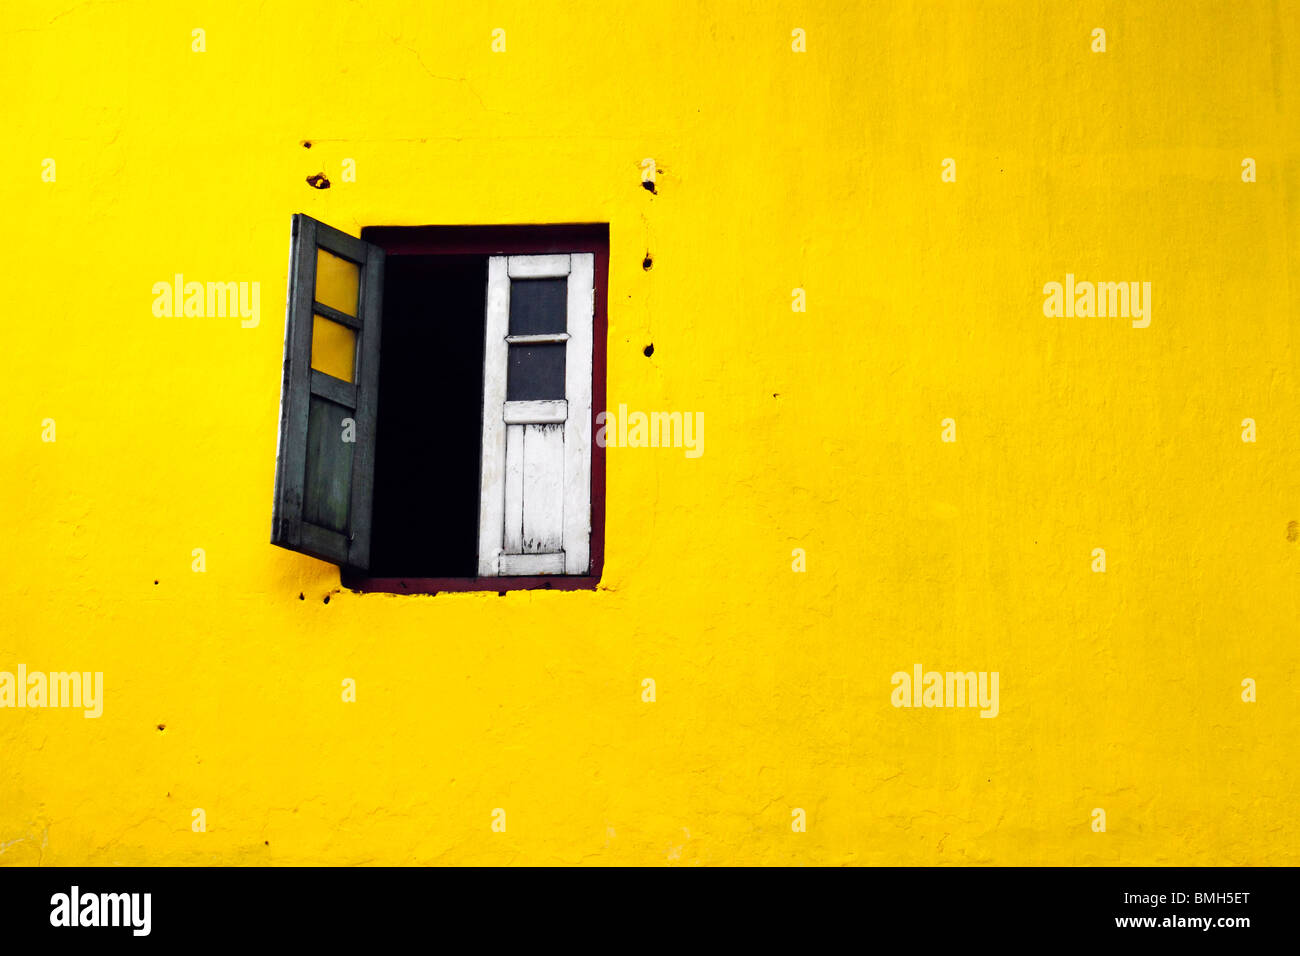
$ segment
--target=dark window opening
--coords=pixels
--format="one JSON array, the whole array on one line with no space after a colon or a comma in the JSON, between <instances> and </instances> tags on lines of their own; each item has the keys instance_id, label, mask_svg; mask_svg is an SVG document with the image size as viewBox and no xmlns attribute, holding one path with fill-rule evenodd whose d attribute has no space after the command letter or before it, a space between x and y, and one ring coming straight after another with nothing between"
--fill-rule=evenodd
<instances>
[{"instance_id":1,"label":"dark window opening","mask_svg":"<svg viewBox=\"0 0 1300 956\"><path fill-rule=\"evenodd\" d=\"M377 577L474 577L477 569L487 271L486 255L390 255L386 262L375 456L374 501L370 575Z\"/></svg>"}]
</instances>

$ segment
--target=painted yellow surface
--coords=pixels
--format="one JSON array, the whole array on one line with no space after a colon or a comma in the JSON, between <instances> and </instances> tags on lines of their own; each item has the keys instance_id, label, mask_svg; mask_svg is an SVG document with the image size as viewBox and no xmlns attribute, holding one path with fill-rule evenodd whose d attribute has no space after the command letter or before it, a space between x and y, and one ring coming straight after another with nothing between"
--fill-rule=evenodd
<instances>
[{"instance_id":1,"label":"painted yellow surface","mask_svg":"<svg viewBox=\"0 0 1300 956\"><path fill-rule=\"evenodd\" d=\"M67 709L0 709L0 863L1276 864L1297 862L1297 655L1300 493L1297 333L1300 15L1294 2L659 4L488 2L466 10L419 3L65 3L6 9L0 67L5 96L0 173L5 294L0 670L104 672L103 716ZM610 222L608 407L705 413L705 451L609 448L607 569L597 592L386 596L341 592L336 568L269 545L290 215L301 211L355 235L363 225ZM1000 712L893 707L892 674L924 669L1000 673ZM1045 317L1043 287L1076 280L1151 282L1151 320ZM260 282L258 319L155 314L157 283ZM657 171L654 195L640 185L647 157Z\"/></svg>"}]
</instances>

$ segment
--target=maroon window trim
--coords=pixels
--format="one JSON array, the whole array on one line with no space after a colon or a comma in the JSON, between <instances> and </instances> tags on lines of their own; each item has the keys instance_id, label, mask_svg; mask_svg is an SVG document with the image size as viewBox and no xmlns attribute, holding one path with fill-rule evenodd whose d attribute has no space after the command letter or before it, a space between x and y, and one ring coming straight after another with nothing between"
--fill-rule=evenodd
<instances>
[{"instance_id":1,"label":"maroon window trim","mask_svg":"<svg viewBox=\"0 0 1300 956\"><path fill-rule=\"evenodd\" d=\"M478 578L375 578L348 568L341 568L341 585L357 591L408 594L431 594L451 592L531 590L546 589L564 591L597 589L603 572L605 544L605 449L594 441L598 429L595 418L606 406L608 317L607 306L609 227L607 223L573 223L550 225L441 226L373 226L362 228L361 239L382 247L388 256L473 254L500 255L593 252L594 270L592 427L590 572L586 575L556 575Z\"/></svg>"}]
</instances>

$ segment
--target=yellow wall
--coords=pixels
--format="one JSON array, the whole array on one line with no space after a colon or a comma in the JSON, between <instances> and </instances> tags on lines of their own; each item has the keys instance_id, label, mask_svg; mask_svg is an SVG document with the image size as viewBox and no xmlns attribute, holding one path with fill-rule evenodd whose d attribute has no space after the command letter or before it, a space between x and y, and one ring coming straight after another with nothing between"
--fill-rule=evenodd
<instances>
[{"instance_id":1,"label":"yellow wall","mask_svg":"<svg viewBox=\"0 0 1300 956\"><path fill-rule=\"evenodd\" d=\"M104 671L104 712L0 709L0 863L890 863L1255 864L1297 862L1297 647L1300 493L1296 302L1300 17L1292 1L710 4L502 3L63 3L6 9L0 72L5 94L0 175L5 286L0 669ZM387 596L340 592L336 568L269 545L290 215L301 211L356 235L364 225L609 221L609 407L704 412L704 456L661 449L609 449L607 568L598 592ZM1152 282L1153 322L1044 317L1042 285L1065 277ZM1000 672L1000 713L891 707L892 673L925 668ZM178 273L199 281L260 281L262 321L154 317L152 287ZM658 161L658 197L639 185L644 157ZM792 288L807 289L807 313L791 312ZM1241 182L1242 158L1257 160L1258 182ZM807 573L791 572L792 549L807 549ZM1089 50L1094 27L1107 29L1107 52ZM940 182L943 158L956 159L957 182ZM792 832L792 808L807 810L807 833ZM357 703L341 702L342 679L357 681ZM1245 417L1258 422L1258 442L1240 440ZM806 30L807 53L791 51L792 29Z\"/></svg>"}]
</instances>

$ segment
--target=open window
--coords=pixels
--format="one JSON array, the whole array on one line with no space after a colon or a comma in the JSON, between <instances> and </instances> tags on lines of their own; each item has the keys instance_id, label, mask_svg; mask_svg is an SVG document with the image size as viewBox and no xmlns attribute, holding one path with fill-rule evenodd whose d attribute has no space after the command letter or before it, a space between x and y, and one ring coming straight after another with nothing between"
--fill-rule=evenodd
<instances>
[{"instance_id":1,"label":"open window","mask_svg":"<svg viewBox=\"0 0 1300 956\"><path fill-rule=\"evenodd\" d=\"M607 225L468 227L367 227L359 240L299 214L293 223L272 543L338 564L347 587L412 594L451 590L595 587L603 564L604 451L593 442L596 400L604 401L605 290L608 261Z\"/></svg>"}]
</instances>

